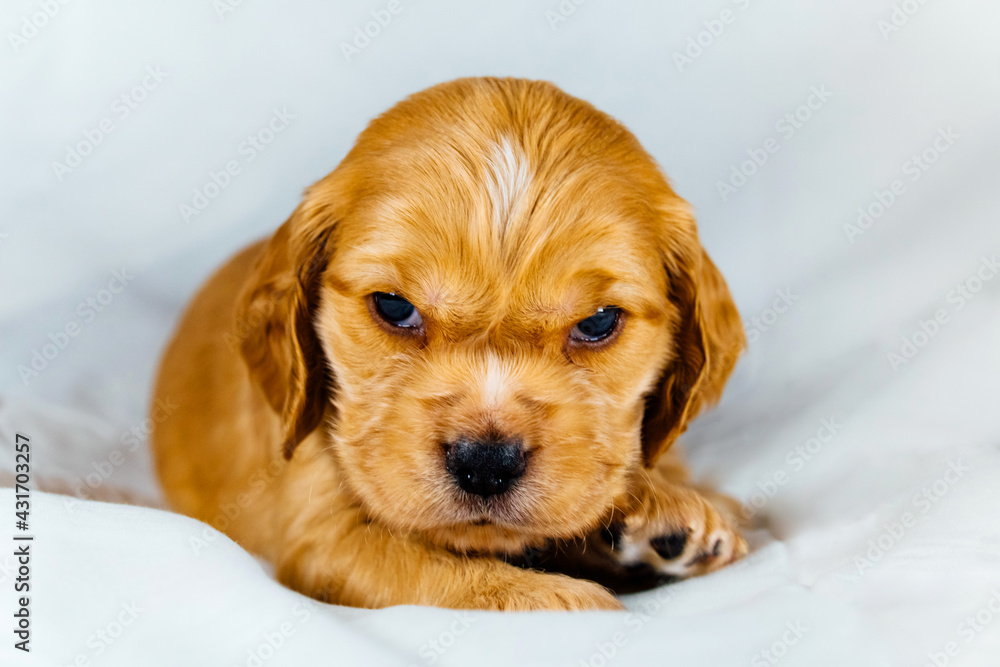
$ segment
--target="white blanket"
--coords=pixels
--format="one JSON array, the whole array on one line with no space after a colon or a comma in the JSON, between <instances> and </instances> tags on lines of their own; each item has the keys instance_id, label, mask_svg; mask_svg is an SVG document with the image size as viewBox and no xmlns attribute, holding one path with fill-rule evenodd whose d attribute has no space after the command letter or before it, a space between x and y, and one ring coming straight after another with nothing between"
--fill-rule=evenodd
<instances>
[{"instance_id":1,"label":"white blanket","mask_svg":"<svg viewBox=\"0 0 1000 667\"><path fill-rule=\"evenodd\" d=\"M997 195L1000 95L999 7L987 0L808 3L747 0L683 3L590 1L478 3L444 1L147 3L17 0L2 9L0 180L0 471L13 472L15 433L31 437L33 484L81 496L155 505L159 500L145 441L148 391L159 352L191 290L228 254L283 222L304 187L335 166L367 120L409 92L461 75L497 74L549 79L625 121L698 210L703 241L729 280L752 341L719 407L694 424L684 440L697 475L743 500L758 522L750 557L719 573L627 598L630 613L488 614L410 607L363 611L313 603L275 583L265 566L207 526L162 510L32 491L29 531L16 531L14 491L0 489L0 665L618 665L996 665L1000 659L1000 208ZM17 567L13 534L31 534L30 653L14 650ZM247 141L274 120L268 143Z\"/></svg>"}]
</instances>

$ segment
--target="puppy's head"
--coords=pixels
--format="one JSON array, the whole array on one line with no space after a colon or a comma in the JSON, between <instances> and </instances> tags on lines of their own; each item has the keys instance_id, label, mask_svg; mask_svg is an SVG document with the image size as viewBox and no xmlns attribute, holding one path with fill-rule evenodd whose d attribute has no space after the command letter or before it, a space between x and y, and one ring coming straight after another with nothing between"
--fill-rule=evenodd
<instances>
[{"instance_id":1,"label":"puppy's head","mask_svg":"<svg viewBox=\"0 0 1000 667\"><path fill-rule=\"evenodd\" d=\"M441 85L412 96L372 122L337 169L308 190L301 206L273 237L244 298L242 321L258 323L242 347L252 375L284 422L286 455L327 416L331 448L347 485L369 512L393 529L416 531L437 542L460 550L513 551L545 538L577 536L594 527L626 492L629 476L667 449L701 407L717 399L744 342L740 320L723 279L702 249L689 208L671 189L653 161L628 131L611 118L549 84L522 80L466 79Z\"/></svg>"}]
</instances>

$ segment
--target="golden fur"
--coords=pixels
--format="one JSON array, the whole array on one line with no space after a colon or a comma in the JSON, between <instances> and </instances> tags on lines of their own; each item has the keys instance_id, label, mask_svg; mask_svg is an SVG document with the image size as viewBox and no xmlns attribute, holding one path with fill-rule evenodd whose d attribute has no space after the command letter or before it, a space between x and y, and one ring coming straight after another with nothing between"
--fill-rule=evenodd
<instances>
[{"instance_id":1,"label":"golden fur","mask_svg":"<svg viewBox=\"0 0 1000 667\"><path fill-rule=\"evenodd\" d=\"M690 535L701 573L744 554L745 546L725 506L690 486L676 460L662 456L701 408L716 401L745 341L740 319L721 276L700 245L693 216L634 137L612 118L545 82L485 78L456 80L413 95L373 121L337 169L307 190L301 204L273 236L242 251L212 276L191 303L163 359L154 394L180 406L152 434L156 464L171 506L222 529L240 544L274 562L280 581L317 599L369 608L404 603L491 609L620 608L610 592L590 581L515 567L502 557L555 541L578 542L614 520L640 531L660 520ZM529 458L524 478L511 491L488 503L472 503L457 492L442 463L441 442L488 433L523 439ZM420 332L396 332L374 315L370 294L399 293L418 308L426 324ZM566 337L576 322L611 304L623 310L623 324L607 344L582 347Z\"/></svg>"}]
</instances>

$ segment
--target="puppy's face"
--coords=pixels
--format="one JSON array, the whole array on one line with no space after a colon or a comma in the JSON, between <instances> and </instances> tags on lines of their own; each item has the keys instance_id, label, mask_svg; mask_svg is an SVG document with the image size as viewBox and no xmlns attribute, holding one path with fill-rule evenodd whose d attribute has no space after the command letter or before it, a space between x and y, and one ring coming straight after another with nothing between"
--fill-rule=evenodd
<instances>
[{"instance_id":1,"label":"puppy's face","mask_svg":"<svg viewBox=\"0 0 1000 667\"><path fill-rule=\"evenodd\" d=\"M321 356L327 377L331 448L346 482L369 511L390 528L420 532L435 541L461 550L514 551L546 538L578 536L595 526L626 492L629 476L671 442L701 401L714 398L743 341L738 319L721 279L705 290L698 274L714 269L700 250L690 215L631 135L607 116L545 84L508 80L466 80L440 86L410 98L371 124L338 170L312 188L289 226L298 279L315 282L301 290L317 345L300 353ZM729 348L712 361L703 312L721 309ZM323 265L304 278L302 264Z\"/></svg>"}]
</instances>

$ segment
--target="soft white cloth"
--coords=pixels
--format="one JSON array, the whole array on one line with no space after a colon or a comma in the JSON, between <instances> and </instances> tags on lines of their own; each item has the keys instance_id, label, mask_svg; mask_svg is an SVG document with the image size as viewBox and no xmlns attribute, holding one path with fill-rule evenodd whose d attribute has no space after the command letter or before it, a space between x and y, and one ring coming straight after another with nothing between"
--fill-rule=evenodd
<instances>
[{"instance_id":1,"label":"soft white cloth","mask_svg":"<svg viewBox=\"0 0 1000 667\"><path fill-rule=\"evenodd\" d=\"M711 3L594 2L414 3L203 2L163 4L21 0L5 3L0 157L0 470L12 471L14 432L31 436L33 475L50 488L148 504L159 501L145 443L147 398L156 359L186 298L211 269L247 241L276 227L293 208L301 189L333 168L367 120L409 92L461 75L503 74L549 79L622 119L652 152L699 213L703 241L727 277L746 321L752 343L719 407L693 425L685 440L697 475L744 500L762 522L748 559L717 574L628 598L630 613L500 615L407 607L364 612L312 603L275 583L263 565L203 524L160 510L32 493L32 653L12 650L14 494L0 489L0 665L562 664L567 665L995 665L1000 654L1000 343L997 179L1000 45L994 37L1000 9L986 0L809 3L740 1ZM273 138L258 149L246 142L273 121Z\"/></svg>"}]
</instances>

